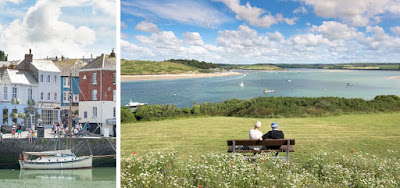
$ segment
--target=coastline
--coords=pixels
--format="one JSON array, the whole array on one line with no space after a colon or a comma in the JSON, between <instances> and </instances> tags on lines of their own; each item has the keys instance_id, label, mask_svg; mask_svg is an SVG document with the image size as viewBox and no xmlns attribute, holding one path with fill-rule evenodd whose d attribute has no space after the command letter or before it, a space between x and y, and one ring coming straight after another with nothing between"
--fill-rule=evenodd
<instances>
[{"instance_id":1,"label":"coastline","mask_svg":"<svg viewBox=\"0 0 400 188\"><path fill-rule=\"evenodd\" d=\"M388 79L400 79L400 76L390 76L392 77L388 77Z\"/></svg>"},{"instance_id":2,"label":"coastline","mask_svg":"<svg viewBox=\"0 0 400 188\"><path fill-rule=\"evenodd\" d=\"M171 74L151 75L121 75L121 82L133 81L150 80L163 80L180 79L195 78L214 77L225 76L242 75L242 73L238 72L219 72L217 73L195 73L175 74Z\"/></svg>"}]
</instances>

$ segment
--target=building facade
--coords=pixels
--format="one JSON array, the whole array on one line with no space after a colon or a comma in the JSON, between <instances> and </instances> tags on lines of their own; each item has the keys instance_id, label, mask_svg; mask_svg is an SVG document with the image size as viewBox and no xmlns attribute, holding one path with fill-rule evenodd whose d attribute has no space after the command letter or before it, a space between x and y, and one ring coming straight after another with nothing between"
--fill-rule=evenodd
<instances>
[{"instance_id":1,"label":"building facade","mask_svg":"<svg viewBox=\"0 0 400 188\"><path fill-rule=\"evenodd\" d=\"M116 121L116 71L116 60L114 52L109 55L105 55L103 54L79 70L79 84L81 91L79 95L79 111L80 123L88 122L92 125L100 129L100 134L106 136L111 135L115 135Z\"/></svg>"}]
</instances>

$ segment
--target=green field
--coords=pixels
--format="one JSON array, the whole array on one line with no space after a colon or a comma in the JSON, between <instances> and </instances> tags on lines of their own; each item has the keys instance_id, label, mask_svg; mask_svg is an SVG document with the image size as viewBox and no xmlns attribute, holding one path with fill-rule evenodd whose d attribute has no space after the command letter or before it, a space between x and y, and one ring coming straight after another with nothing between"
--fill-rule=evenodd
<instances>
[{"instance_id":1,"label":"green field","mask_svg":"<svg viewBox=\"0 0 400 188\"><path fill-rule=\"evenodd\" d=\"M147 61L125 60L121 60L121 74L124 75L143 75L164 74L176 74L192 72L197 72L201 69L194 67L185 65L177 63L169 62L163 62Z\"/></svg>"},{"instance_id":2,"label":"green field","mask_svg":"<svg viewBox=\"0 0 400 188\"><path fill-rule=\"evenodd\" d=\"M231 139L247 139L249 130L253 128L253 124L256 120L260 120L263 124L261 130L264 133L270 130L269 124L272 122L278 122L281 130L285 133L285 138L291 138L296 139L295 152L291 155L296 159L301 160L317 151L348 153L352 151L360 151L381 156L385 156L388 149L400 151L400 113L380 113L378 114L363 114L326 117L296 118L266 119L229 117L207 117L145 122L128 124L122 124L121 138L122 144L122 156L129 156L133 152L142 153L146 153L150 151L177 151L178 154L184 157L189 155L198 156L202 154L210 152L223 153L227 152L226 140Z\"/></svg>"}]
</instances>

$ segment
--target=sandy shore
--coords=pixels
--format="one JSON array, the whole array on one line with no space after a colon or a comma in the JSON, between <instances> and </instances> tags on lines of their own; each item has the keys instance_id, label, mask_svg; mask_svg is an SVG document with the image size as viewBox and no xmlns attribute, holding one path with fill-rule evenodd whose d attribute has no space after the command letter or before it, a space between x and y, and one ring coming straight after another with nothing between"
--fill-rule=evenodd
<instances>
[{"instance_id":1,"label":"sandy shore","mask_svg":"<svg viewBox=\"0 0 400 188\"><path fill-rule=\"evenodd\" d=\"M400 76L390 76L392 77L387 77L390 79L400 79Z\"/></svg>"},{"instance_id":2,"label":"sandy shore","mask_svg":"<svg viewBox=\"0 0 400 188\"><path fill-rule=\"evenodd\" d=\"M121 75L121 81L123 82L130 81L149 80L158 80L177 79L195 78L212 77L223 76L242 75L242 73L236 72L224 72L220 73L197 73L177 74L173 74L153 75Z\"/></svg>"}]
</instances>

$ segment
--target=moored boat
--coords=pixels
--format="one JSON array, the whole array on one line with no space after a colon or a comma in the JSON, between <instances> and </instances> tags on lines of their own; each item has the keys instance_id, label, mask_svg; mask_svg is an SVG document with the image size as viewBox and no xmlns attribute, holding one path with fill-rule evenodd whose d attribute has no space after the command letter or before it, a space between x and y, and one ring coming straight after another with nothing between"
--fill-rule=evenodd
<instances>
[{"instance_id":1,"label":"moored boat","mask_svg":"<svg viewBox=\"0 0 400 188\"><path fill-rule=\"evenodd\" d=\"M22 158L21 156L19 161L20 169L35 169L39 170L39 169L43 170L65 169L77 169L92 168L92 156L86 156L76 157L74 153L71 152L71 150L56 150L54 151L32 152L24 152Z\"/></svg>"},{"instance_id":2,"label":"moored boat","mask_svg":"<svg viewBox=\"0 0 400 188\"><path fill-rule=\"evenodd\" d=\"M137 108L138 106L147 105L147 103L132 102L132 100L130 100L130 102L124 106L131 108Z\"/></svg>"}]
</instances>

